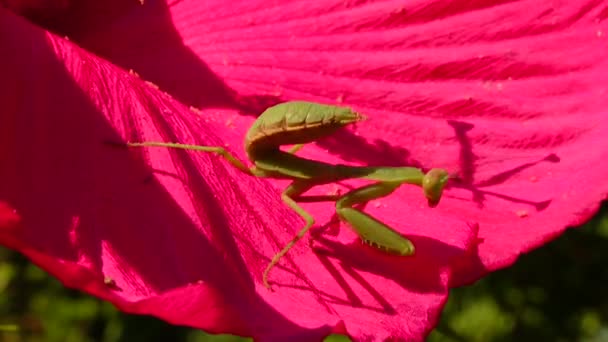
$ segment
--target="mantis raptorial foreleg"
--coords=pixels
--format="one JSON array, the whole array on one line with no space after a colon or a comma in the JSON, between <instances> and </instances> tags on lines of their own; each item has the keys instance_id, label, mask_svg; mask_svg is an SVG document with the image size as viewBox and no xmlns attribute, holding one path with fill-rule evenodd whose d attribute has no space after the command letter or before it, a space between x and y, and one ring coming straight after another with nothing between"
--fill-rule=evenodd
<instances>
[{"instance_id":1,"label":"mantis raptorial foreleg","mask_svg":"<svg viewBox=\"0 0 608 342\"><path fill-rule=\"evenodd\" d=\"M365 242L373 246L391 253L402 255L410 255L414 253L414 246L410 241L394 230L385 224L363 212L352 207L354 205L367 202L371 200L387 196L397 189L402 184L398 182L381 182L359 188L351 191L346 194L336 202L336 209L338 216L349 224L360 237Z\"/></svg>"}]
</instances>

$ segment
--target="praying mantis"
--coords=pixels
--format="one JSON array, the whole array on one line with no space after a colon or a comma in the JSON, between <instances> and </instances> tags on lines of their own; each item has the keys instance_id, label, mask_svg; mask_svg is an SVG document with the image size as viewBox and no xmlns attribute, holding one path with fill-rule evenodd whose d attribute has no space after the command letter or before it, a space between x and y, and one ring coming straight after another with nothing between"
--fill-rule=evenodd
<instances>
[{"instance_id":1,"label":"praying mantis","mask_svg":"<svg viewBox=\"0 0 608 342\"><path fill-rule=\"evenodd\" d=\"M414 254L415 248L411 241L387 225L353 206L389 195L404 183L420 186L430 205L435 206L439 201L448 179L448 174L444 169L434 168L425 173L420 169L412 167L357 166L335 165L296 156L296 152L305 144L332 134L342 127L364 120L365 117L349 108L301 101L292 101L279 104L266 109L255 121L246 134L244 141L245 150L253 166L249 167L221 146L202 146L168 142L127 142L128 147L160 147L192 150L215 153L224 158L237 169L251 176L292 180L291 184L286 187L281 195L283 202L303 218L306 224L282 250L275 254L264 271L262 277L263 286L271 290L268 278L270 271L291 248L308 232L315 222L314 218L296 202L335 201L336 212L340 219L347 222L365 243L391 254L406 256ZM302 195L314 186L337 182L348 179L363 179L376 182L350 191L343 195L317 196L311 200ZM295 145L286 151L281 150L281 145Z\"/></svg>"}]
</instances>

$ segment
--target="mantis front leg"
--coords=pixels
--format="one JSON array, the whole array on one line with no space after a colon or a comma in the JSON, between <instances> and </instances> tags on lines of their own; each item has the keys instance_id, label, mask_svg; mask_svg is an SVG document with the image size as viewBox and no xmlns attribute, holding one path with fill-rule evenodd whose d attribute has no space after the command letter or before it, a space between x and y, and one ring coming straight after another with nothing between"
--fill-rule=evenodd
<instances>
[{"instance_id":1,"label":"mantis front leg","mask_svg":"<svg viewBox=\"0 0 608 342\"><path fill-rule=\"evenodd\" d=\"M359 210L353 208L354 205L367 202L371 200L388 196L404 183L408 183L421 186L425 195L431 205L436 205L439 201L448 178L447 172L442 169L433 169L424 174L418 169L405 167L399 168L389 167L385 168L376 168L372 178L380 182L353 190L341 197L336 203L336 210L341 219L349 223L362 240L370 245L393 254L405 256L413 254L415 250L414 245L402 235L382 222Z\"/></svg>"},{"instance_id":2,"label":"mantis front leg","mask_svg":"<svg viewBox=\"0 0 608 342\"><path fill-rule=\"evenodd\" d=\"M405 256L413 254L415 250L414 245L407 239L387 225L363 212L352 207L354 205L367 202L374 199L384 197L390 194L402 184L398 182L380 182L356 189L346 194L336 202L336 211L340 218L349 223L362 240L370 245L388 252L394 254Z\"/></svg>"}]
</instances>

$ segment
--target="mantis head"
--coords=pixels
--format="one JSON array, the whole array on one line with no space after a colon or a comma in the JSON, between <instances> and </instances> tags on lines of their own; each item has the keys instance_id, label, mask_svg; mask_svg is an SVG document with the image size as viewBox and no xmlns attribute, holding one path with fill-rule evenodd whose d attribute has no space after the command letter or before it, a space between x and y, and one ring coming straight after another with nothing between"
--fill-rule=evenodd
<instances>
[{"instance_id":1,"label":"mantis head","mask_svg":"<svg viewBox=\"0 0 608 342\"><path fill-rule=\"evenodd\" d=\"M446 170L436 168L432 169L426 173L423 179L422 185L424 193L427 198L429 202L429 205L434 206L438 204L440 199L442 195L443 190L449 178L449 176Z\"/></svg>"}]
</instances>

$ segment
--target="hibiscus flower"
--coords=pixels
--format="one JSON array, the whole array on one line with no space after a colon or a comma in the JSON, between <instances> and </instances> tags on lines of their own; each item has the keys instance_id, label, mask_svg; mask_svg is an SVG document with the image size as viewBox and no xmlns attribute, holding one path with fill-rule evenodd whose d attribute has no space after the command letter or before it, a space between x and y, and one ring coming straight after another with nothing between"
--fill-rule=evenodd
<instances>
[{"instance_id":1,"label":"hibiscus flower","mask_svg":"<svg viewBox=\"0 0 608 342\"><path fill-rule=\"evenodd\" d=\"M592 216L608 191L607 87L608 61L608 1L551 2L525 1L240 1L31 1L4 0L0 13L0 105L0 243L21 252L66 284L107 300L126 312L155 315L172 323L264 340L317 340L335 331L362 340L422 340L436 324L450 287L467 285L493 270L511 265L519 255L539 246ZM324 202L304 205L317 221L315 232L296 245L271 273L273 292L262 286L262 272L273 255L287 243L304 222L282 203L279 195L287 182L246 176L213 154L161 149L121 149L107 142L156 140L225 147L246 161L241 140L254 119L268 106L293 99L349 106L370 119L304 148L298 155L325 162L358 165L411 165L423 168L442 167L454 175L439 206L430 209L418 188L404 185L389 197L369 203L364 210L408 236L416 247L415 257L393 257L361 244L354 232L335 221L333 204ZM317 194L341 192L358 183L348 182L315 188Z\"/></svg>"}]
</instances>

